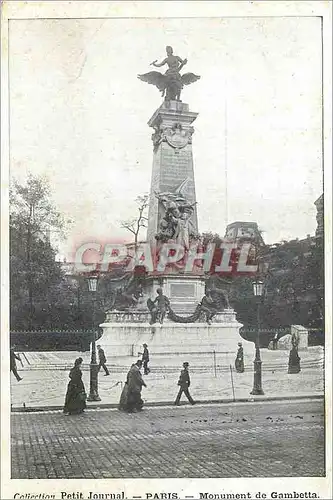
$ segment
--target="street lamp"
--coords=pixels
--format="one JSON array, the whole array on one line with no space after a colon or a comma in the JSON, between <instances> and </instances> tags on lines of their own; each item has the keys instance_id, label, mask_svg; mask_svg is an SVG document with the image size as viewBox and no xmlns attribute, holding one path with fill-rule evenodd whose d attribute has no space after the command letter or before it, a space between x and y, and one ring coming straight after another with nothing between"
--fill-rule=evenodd
<instances>
[{"instance_id":1,"label":"street lamp","mask_svg":"<svg viewBox=\"0 0 333 500\"><path fill-rule=\"evenodd\" d=\"M264 291L264 284L261 280L256 280L253 284L253 293L257 300L257 334L255 344L254 374L253 388L250 394L253 395L263 395L264 393L262 387L262 374L261 367L262 363L260 355L260 337L261 315L261 309L262 299Z\"/></svg>"},{"instance_id":2,"label":"street lamp","mask_svg":"<svg viewBox=\"0 0 333 500\"><path fill-rule=\"evenodd\" d=\"M92 296L92 316L93 336L91 353L90 370L90 391L88 396L87 401L100 401L101 399L98 393L98 367L96 355L96 349L95 326L95 294L97 290L98 276L89 276L87 279L89 292L91 292Z\"/></svg>"}]
</instances>

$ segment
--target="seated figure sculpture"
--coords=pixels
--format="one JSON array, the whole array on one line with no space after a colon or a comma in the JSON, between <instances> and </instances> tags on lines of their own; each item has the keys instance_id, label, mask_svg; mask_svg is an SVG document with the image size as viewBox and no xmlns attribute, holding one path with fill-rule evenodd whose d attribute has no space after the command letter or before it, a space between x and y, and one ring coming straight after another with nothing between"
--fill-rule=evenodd
<instances>
[{"instance_id":1,"label":"seated figure sculpture","mask_svg":"<svg viewBox=\"0 0 333 500\"><path fill-rule=\"evenodd\" d=\"M206 289L206 292L200 303L200 311L205 317L207 323L211 324L213 318L217 313L222 311L227 308L230 308L227 292L223 290L218 288L214 285L210 285L210 287Z\"/></svg>"},{"instance_id":2,"label":"seated figure sculpture","mask_svg":"<svg viewBox=\"0 0 333 500\"><path fill-rule=\"evenodd\" d=\"M217 304L214 301L210 292L210 290L208 290L202 299L200 305L200 310L202 314L203 314L205 318L207 323L210 325L214 316L215 316L218 311L217 306L216 308Z\"/></svg>"}]
</instances>

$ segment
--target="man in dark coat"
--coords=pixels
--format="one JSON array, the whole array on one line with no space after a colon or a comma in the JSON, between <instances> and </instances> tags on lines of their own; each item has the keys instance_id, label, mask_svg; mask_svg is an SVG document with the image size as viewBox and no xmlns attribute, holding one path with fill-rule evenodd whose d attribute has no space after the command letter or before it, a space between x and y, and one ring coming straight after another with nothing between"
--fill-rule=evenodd
<instances>
[{"instance_id":1,"label":"man in dark coat","mask_svg":"<svg viewBox=\"0 0 333 500\"><path fill-rule=\"evenodd\" d=\"M182 393L184 393L191 404L194 405L195 403L191 396L189 392L190 380L190 376L188 371L189 363L184 361L183 366L183 370L181 370L181 373L179 379L178 384L180 387L179 391L174 404L179 406L180 402L180 399L182 395Z\"/></svg>"},{"instance_id":2,"label":"man in dark coat","mask_svg":"<svg viewBox=\"0 0 333 500\"><path fill-rule=\"evenodd\" d=\"M140 370L142 366L142 360L138 360L135 364L133 364L128 374L127 378L128 388L127 410L130 414L135 411L141 411L143 406L143 401L141 398L141 394L142 386L147 386L143 380Z\"/></svg>"},{"instance_id":3,"label":"man in dark coat","mask_svg":"<svg viewBox=\"0 0 333 500\"><path fill-rule=\"evenodd\" d=\"M150 370L148 367L149 358L149 354L148 347L146 343L144 343L143 346L144 348L142 356L143 367L144 369L144 374L147 375L149 374Z\"/></svg>"},{"instance_id":4,"label":"man in dark coat","mask_svg":"<svg viewBox=\"0 0 333 500\"><path fill-rule=\"evenodd\" d=\"M98 350L99 366L98 370L100 370L100 369L102 366L105 372L105 376L111 375L110 374L106 365L106 359L104 351L101 347L100 345L97 346Z\"/></svg>"},{"instance_id":5,"label":"man in dark coat","mask_svg":"<svg viewBox=\"0 0 333 500\"><path fill-rule=\"evenodd\" d=\"M19 375L17 371L16 360L22 361L19 355L15 354L14 349L15 348L11 348L10 351L10 371L12 371L17 380L17 381L21 381L22 379Z\"/></svg>"}]
</instances>

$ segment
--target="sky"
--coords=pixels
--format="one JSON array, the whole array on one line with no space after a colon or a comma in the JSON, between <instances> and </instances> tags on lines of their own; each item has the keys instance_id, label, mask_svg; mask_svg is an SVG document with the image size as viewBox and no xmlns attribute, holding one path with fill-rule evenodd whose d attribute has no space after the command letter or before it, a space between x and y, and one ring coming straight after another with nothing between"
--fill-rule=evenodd
<instances>
[{"instance_id":1,"label":"sky","mask_svg":"<svg viewBox=\"0 0 333 500\"><path fill-rule=\"evenodd\" d=\"M137 74L151 71L150 62L165 58L165 45L173 46L175 55L189 59L185 70L202 76L198 82L183 89L182 98L198 116L194 123L193 150L199 229L224 234L226 224L237 220L257 222L267 244L313 234L316 228L316 212L314 201L322 194L321 26L319 17L274 17L262 18L220 18L15 20L10 22L9 38L10 132L10 176L23 182L29 172L46 176L51 185L53 199L60 212L73 221L60 248L61 255L66 255L82 240L112 241L132 237L119 225L136 214L135 197L149 192L152 166L152 131L146 123L163 100L156 88L137 79Z\"/></svg>"}]
</instances>

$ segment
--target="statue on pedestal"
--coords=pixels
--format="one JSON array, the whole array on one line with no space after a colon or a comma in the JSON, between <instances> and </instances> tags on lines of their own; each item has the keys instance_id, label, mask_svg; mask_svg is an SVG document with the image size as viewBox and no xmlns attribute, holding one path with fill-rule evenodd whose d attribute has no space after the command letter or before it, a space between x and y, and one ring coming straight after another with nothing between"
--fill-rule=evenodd
<instances>
[{"instance_id":1,"label":"statue on pedestal","mask_svg":"<svg viewBox=\"0 0 333 500\"><path fill-rule=\"evenodd\" d=\"M211 324L212 319L218 312L222 312L225 308L230 308L227 292L223 290L218 288L214 285L209 286L211 287L207 287L206 292L200 303L200 310L204 315L208 324Z\"/></svg>"},{"instance_id":2,"label":"statue on pedestal","mask_svg":"<svg viewBox=\"0 0 333 500\"><path fill-rule=\"evenodd\" d=\"M126 275L113 281L118 285L112 290L105 305L106 309L110 311L114 310L123 311L129 310L135 308L138 304L140 300L143 296L143 286L141 280L134 276L130 275Z\"/></svg>"},{"instance_id":3,"label":"statue on pedestal","mask_svg":"<svg viewBox=\"0 0 333 500\"><path fill-rule=\"evenodd\" d=\"M208 325L210 325L214 316L217 314L218 310L215 303L209 290L208 290L202 299L200 305L200 313L204 315L205 318Z\"/></svg>"},{"instance_id":4,"label":"statue on pedestal","mask_svg":"<svg viewBox=\"0 0 333 500\"><path fill-rule=\"evenodd\" d=\"M158 241L166 242L172 239L173 240L184 247L185 251L188 251L190 246L190 239L197 236L191 220L196 203L190 203L180 191L180 187L175 193L168 192L162 193L155 193L165 210L164 217L160 220L159 231L155 237ZM180 186L184 187L186 180Z\"/></svg>"},{"instance_id":5,"label":"statue on pedestal","mask_svg":"<svg viewBox=\"0 0 333 500\"><path fill-rule=\"evenodd\" d=\"M166 314L170 309L170 302L168 297L164 295L162 289L158 287L157 292L157 296L155 300L147 299L147 305L151 315L151 319L150 324L152 325L158 321L162 325Z\"/></svg>"},{"instance_id":6,"label":"statue on pedestal","mask_svg":"<svg viewBox=\"0 0 333 500\"><path fill-rule=\"evenodd\" d=\"M167 57L160 63L157 63L157 59L150 64L158 68L167 64L169 69L163 74L156 71L149 72L138 76L139 79L148 83L156 86L161 92L166 101L175 100L180 101L180 94L184 85L188 85L196 81L201 77L191 73L186 73L180 76L180 71L187 62L187 59L182 59L178 56L174 56L172 47L168 46L166 48Z\"/></svg>"},{"instance_id":7,"label":"statue on pedestal","mask_svg":"<svg viewBox=\"0 0 333 500\"><path fill-rule=\"evenodd\" d=\"M213 300L219 312L225 309L230 309L230 305L227 291L217 287L214 283L209 287L209 288L211 296L212 296Z\"/></svg>"}]
</instances>

